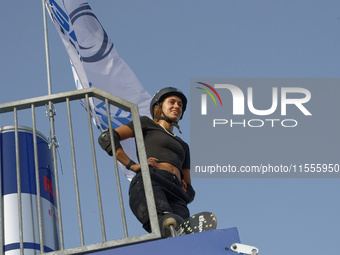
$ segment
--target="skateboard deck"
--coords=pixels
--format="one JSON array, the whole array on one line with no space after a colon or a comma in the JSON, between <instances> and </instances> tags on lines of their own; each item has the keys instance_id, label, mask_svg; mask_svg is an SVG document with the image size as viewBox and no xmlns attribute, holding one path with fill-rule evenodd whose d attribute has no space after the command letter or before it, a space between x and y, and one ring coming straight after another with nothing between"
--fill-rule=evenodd
<instances>
[{"instance_id":1,"label":"skateboard deck","mask_svg":"<svg viewBox=\"0 0 340 255\"><path fill-rule=\"evenodd\" d=\"M216 229L217 225L217 222L216 217L213 213L209 212L202 212L192 216L182 222L176 230L176 236L177 236L196 233L200 232L204 232L204 231Z\"/></svg>"}]
</instances>

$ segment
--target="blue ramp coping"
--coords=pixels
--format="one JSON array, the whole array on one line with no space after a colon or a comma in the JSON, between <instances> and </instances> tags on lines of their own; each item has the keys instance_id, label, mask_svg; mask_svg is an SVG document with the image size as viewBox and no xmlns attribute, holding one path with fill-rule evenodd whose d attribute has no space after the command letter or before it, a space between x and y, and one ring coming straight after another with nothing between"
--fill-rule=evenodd
<instances>
[{"instance_id":1,"label":"blue ramp coping","mask_svg":"<svg viewBox=\"0 0 340 255\"><path fill-rule=\"evenodd\" d=\"M238 254L230 249L230 248L233 243L240 243L238 231L236 227L232 228L213 230L171 238L163 239L141 243L131 245L92 253L90 255L134 255L138 254L149 255L174 255L172 254L181 255L189 255L187 254L203 255L211 254L218 255L234 255Z\"/></svg>"}]
</instances>

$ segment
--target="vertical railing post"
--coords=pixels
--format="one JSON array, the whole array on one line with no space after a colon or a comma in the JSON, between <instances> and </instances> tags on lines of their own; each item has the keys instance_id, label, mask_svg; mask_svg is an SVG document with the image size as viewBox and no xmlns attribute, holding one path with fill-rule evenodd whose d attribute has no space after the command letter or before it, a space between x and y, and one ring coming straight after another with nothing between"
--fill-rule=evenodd
<instances>
[{"instance_id":1,"label":"vertical railing post","mask_svg":"<svg viewBox=\"0 0 340 255\"><path fill-rule=\"evenodd\" d=\"M99 209L100 218L101 226L103 240L105 243L106 239L106 235L104 219L103 213L101 196L99 180L98 170L96 157L94 140L93 135L92 122L91 115L91 111L89 103L89 97L87 93L85 96L86 102L86 106L88 117L88 123L89 127L91 144L93 161L95 177L97 192L98 205Z\"/></svg>"},{"instance_id":2,"label":"vertical railing post","mask_svg":"<svg viewBox=\"0 0 340 255\"><path fill-rule=\"evenodd\" d=\"M121 188L121 186L119 174L119 170L116 157L115 150L114 151L115 146L113 136L112 124L111 121L108 121L109 127L110 141L112 145L112 151L116 177L117 186L118 190L118 194L120 203L121 213L122 217L123 227L125 237L128 237L128 233L126 220L124 206ZM106 106L107 112L107 116L110 116L110 107L108 101L108 99L105 99ZM110 117L107 118L110 119Z\"/></svg>"},{"instance_id":3,"label":"vertical railing post","mask_svg":"<svg viewBox=\"0 0 340 255\"><path fill-rule=\"evenodd\" d=\"M62 224L61 205L60 196L59 179L58 175L57 158L57 151L56 153L57 146L57 142L55 134L54 118L55 112L54 107L51 101L50 100L48 104L49 109L47 110L47 114L49 118L50 124L50 137L51 135L50 147L52 150L53 165L54 171L55 182L56 194L57 209L58 215L59 237L60 249L64 251L64 244L63 229Z\"/></svg>"},{"instance_id":4,"label":"vertical railing post","mask_svg":"<svg viewBox=\"0 0 340 255\"><path fill-rule=\"evenodd\" d=\"M17 200L18 212L19 232L20 253L20 255L24 255L24 251L23 232L23 228L22 207L22 201L21 186L20 159L19 144L18 123L17 109L18 108L14 107L14 116L15 136L15 145L16 165L17 185Z\"/></svg>"},{"instance_id":5,"label":"vertical railing post","mask_svg":"<svg viewBox=\"0 0 340 255\"><path fill-rule=\"evenodd\" d=\"M139 117L138 106L137 108L137 104L135 107L131 108L131 110L134 126L135 137L137 146L137 150L139 154L139 159L141 166L141 170L144 187L144 190L146 195L146 199L151 227L152 233L155 233L156 236L161 236L160 231L156 208L155 203L154 194L153 192L149 169L147 161L147 156L145 150L143 137L141 125Z\"/></svg>"},{"instance_id":6,"label":"vertical railing post","mask_svg":"<svg viewBox=\"0 0 340 255\"><path fill-rule=\"evenodd\" d=\"M42 254L44 251L44 240L43 235L44 237L42 222L42 210L41 201L40 182L39 161L38 156L37 139L36 126L35 109L34 104L31 105L32 113L32 120L33 136L34 156L35 167L36 185L36 190L37 194L36 197L37 201L38 221L39 236L40 244L40 250Z\"/></svg>"},{"instance_id":7,"label":"vertical railing post","mask_svg":"<svg viewBox=\"0 0 340 255\"><path fill-rule=\"evenodd\" d=\"M78 179L76 162L75 155L75 150L73 133L72 122L70 104L69 98L66 98L67 109L68 115L69 129L70 139L71 151L73 170L75 188L78 216L78 220L79 230L80 236L81 246L84 246L84 237L82 219L79 190Z\"/></svg>"},{"instance_id":8,"label":"vertical railing post","mask_svg":"<svg viewBox=\"0 0 340 255\"><path fill-rule=\"evenodd\" d=\"M3 191L2 180L3 171L2 164L2 144L3 142L1 138L0 140L0 205L2 205L0 208L0 247L1 251L0 254L3 254L4 244L4 211L3 204L4 206L3 198L3 194L2 189ZM1 135L3 134L1 133L0 133Z\"/></svg>"}]
</instances>

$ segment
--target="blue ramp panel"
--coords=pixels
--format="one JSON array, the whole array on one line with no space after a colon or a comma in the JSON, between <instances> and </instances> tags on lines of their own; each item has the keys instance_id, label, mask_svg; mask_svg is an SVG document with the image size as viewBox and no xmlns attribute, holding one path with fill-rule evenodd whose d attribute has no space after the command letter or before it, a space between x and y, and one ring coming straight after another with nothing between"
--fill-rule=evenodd
<instances>
[{"instance_id":1,"label":"blue ramp panel","mask_svg":"<svg viewBox=\"0 0 340 255\"><path fill-rule=\"evenodd\" d=\"M240 243L238 232L237 228L227 228L229 229L214 230L193 234L172 238L163 239L118 248L92 253L90 254L101 255L134 255L138 254L149 255L174 255L172 254L181 255L188 255L192 254L199 255L205 255L209 254L220 255L234 255L238 254L230 250L231 245L234 243Z\"/></svg>"}]
</instances>

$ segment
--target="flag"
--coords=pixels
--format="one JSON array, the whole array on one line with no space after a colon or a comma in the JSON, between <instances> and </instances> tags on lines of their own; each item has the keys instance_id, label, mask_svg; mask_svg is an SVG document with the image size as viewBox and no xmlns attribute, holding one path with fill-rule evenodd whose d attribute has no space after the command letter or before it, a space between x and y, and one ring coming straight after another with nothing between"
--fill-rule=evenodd
<instances>
[{"instance_id":1,"label":"flag","mask_svg":"<svg viewBox=\"0 0 340 255\"><path fill-rule=\"evenodd\" d=\"M87 2L83 0L45 0L45 4L48 12L59 34L69 56L72 70L77 89L96 87L114 95L134 103L138 105L140 115L150 116L149 107L151 96L143 87L134 73L121 57L120 58L112 42L103 28ZM126 124L132 120L130 113L118 108L114 106L110 106L110 118L106 117L106 107L105 102L94 98L90 99L91 116L96 126L102 131L109 127L108 121L111 120L113 129ZM122 145L129 156L135 154L135 150L133 141L123 141ZM130 181L134 175L133 172L121 167L121 168ZM131 156L133 160L136 160L136 156Z\"/></svg>"}]
</instances>

